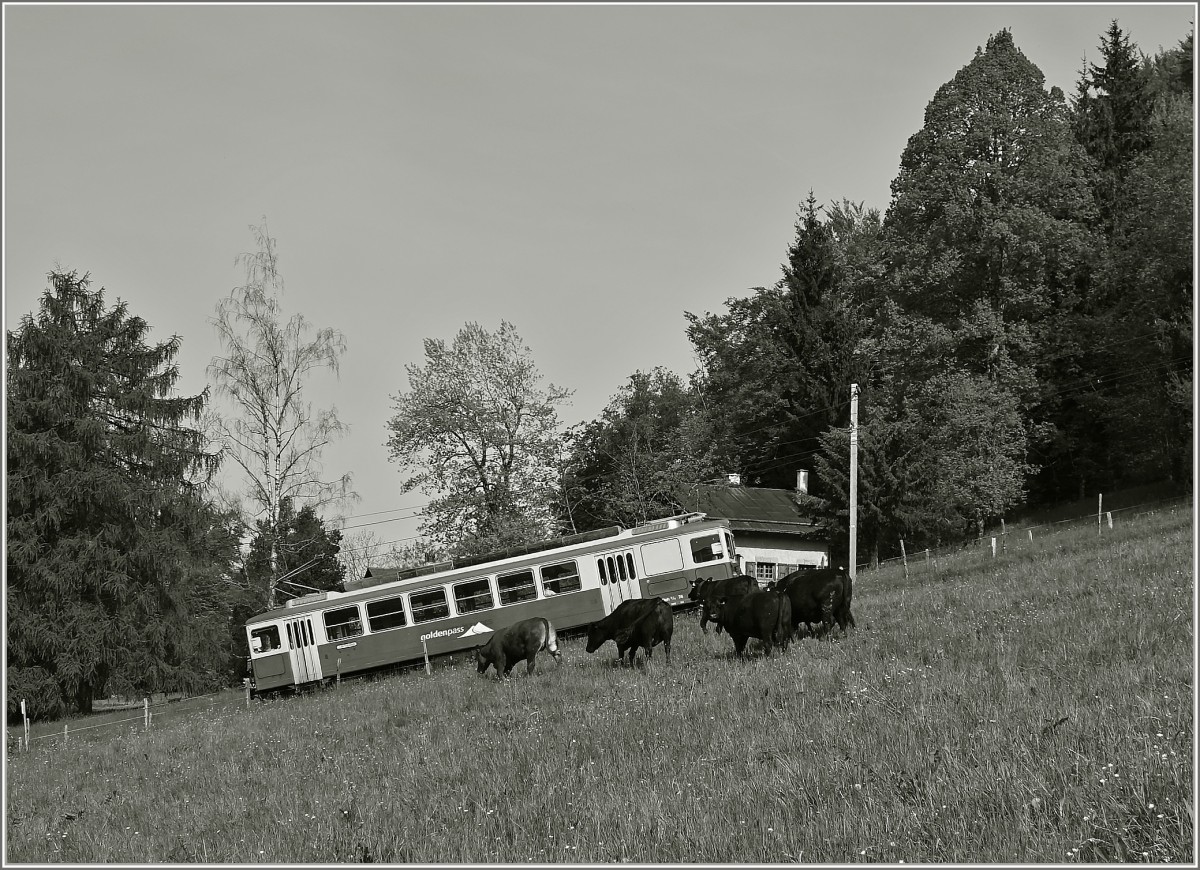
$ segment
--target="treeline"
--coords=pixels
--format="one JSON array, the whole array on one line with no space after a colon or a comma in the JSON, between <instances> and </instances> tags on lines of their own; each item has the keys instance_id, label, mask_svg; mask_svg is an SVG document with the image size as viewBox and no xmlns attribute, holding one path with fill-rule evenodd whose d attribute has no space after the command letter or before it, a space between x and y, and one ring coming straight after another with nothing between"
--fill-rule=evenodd
<instances>
[{"instance_id":1,"label":"treeline","mask_svg":"<svg viewBox=\"0 0 1200 870\"><path fill-rule=\"evenodd\" d=\"M846 549L850 384L859 384L859 543L864 558L881 557L901 536L916 547L956 540L1022 504L1044 504L1153 479L1191 486L1192 366L1192 37L1153 57L1142 56L1114 21L1070 99L1045 81L1003 31L935 94L902 156L886 214L848 202L803 202L780 279L727 303L725 312L686 315L699 367L685 379L665 370L633 373L598 418L562 431L556 411L570 391L541 385L535 364L510 323L493 334L471 323L451 342L425 341L425 366L407 366L409 390L396 394L388 444L406 490L426 492L422 541L399 556L415 561L478 553L555 534L637 522L685 509L694 487L738 471L749 485L793 488L798 468L812 471L808 505L829 529L835 551ZM8 713L26 698L35 717L87 710L102 695L214 689L244 676L245 617L310 589L331 589L379 548L350 546L325 525L321 510L350 495L348 475L323 476L319 449L345 429L335 415L309 407L302 386L316 368L336 369L346 344L339 334L281 314L276 252L263 224L256 253L242 256L248 281L218 304L214 321L224 346L209 368L212 392L176 397L178 338L148 344L146 323L73 271L54 271L39 307L6 336ZM238 467L246 486L242 500L225 498L213 482L221 464Z\"/></svg>"},{"instance_id":2,"label":"treeline","mask_svg":"<svg viewBox=\"0 0 1200 870\"><path fill-rule=\"evenodd\" d=\"M1101 36L1100 59L1082 70L1074 96L1045 88L1044 77L1003 30L935 94L903 153L886 214L845 201L821 207L811 195L802 205L781 278L746 297L729 299L724 313L686 314L699 368L686 383L669 372L636 373L598 419L571 431L563 524L588 527L664 513L685 504L687 487L736 471L751 485L793 488L797 469L812 470L809 506L827 524L836 551L847 548L850 383L859 384L859 555L878 560L903 539L920 548L962 538L1022 504L1042 505L1146 481L1170 480L1182 490L1191 486L1193 246L1193 37L1153 57L1142 56L1116 22Z\"/></svg>"}]
</instances>

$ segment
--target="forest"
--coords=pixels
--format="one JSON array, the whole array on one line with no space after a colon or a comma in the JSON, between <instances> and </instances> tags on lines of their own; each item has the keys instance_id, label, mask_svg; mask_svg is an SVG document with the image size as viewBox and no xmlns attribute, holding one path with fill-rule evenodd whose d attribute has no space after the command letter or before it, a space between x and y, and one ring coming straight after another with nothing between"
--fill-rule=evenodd
<instances>
[{"instance_id":1,"label":"forest","mask_svg":"<svg viewBox=\"0 0 1200 870\"><path fill-rule=\"evenodd\" d=\"M685 312L698 369L684 376L662 369L633 372L596 419L564 429L557 410L570 391L546 386L512 323L493 333L469 322L450 343L427 338L424 365L409 364L385 437L405 490L425 493L423 540L390 558L421 562L676 513L690 488L738 473L745 485L793 489L798 468L812 472L803 506L827 528L835 552L845 551L849 492L850 384L858 384L858 561L878 562L901 537L915 548L966 540L1020 507L1051 505L1101 491L1158 481L1185 493L1193 487L1193 38L1147 57L1113 21L1070 96L1053 87L1001 30L928 101L922 127L907 140L886 212L848 201L801 200L793 239L778 280L711 312ZM323 474L320 449L344 429L334 413L310 409L302 393L306 376L320 367L336 369L346 344L340 335L281 312L273 241L264 227L244 261L248 282L216 308L224 351L209 368L210 387L197 396L176 396L178 338L148 344L149 325L120 302L109 307L86 273L55 269L38 308L7 333L7 668L9 716L24 698L34 719L84 712L107 694L213 690L245 675L245 617L311 588L334 589L362 560L321 511L348 490L349 476ZM240 470L251 493L248 511L216 498L212 481L222 466Z\"/></svg>"}]
</instances>

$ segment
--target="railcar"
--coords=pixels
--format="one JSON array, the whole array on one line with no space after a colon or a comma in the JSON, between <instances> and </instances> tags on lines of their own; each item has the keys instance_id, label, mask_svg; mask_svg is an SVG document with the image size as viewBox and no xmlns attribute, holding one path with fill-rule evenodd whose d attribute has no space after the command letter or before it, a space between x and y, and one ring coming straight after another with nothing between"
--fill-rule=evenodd
<instances>
[{"instance_id":1,"label":"railcar","mask_svg":"<svg viewBox=\"0 0 1200 870\"><path fill-rule=\"evenodd\" d=\"M371 585L371 577L349 581L344 591L322 592L298 597L248 620L250 688L256 694L314 683L469 649L486 641L492 633L531 616L545 616L562 632L602 619L627 598L661 597L676 607L686 606L692 583L735 575L737 562L734 540L728 521L694 513L667 517L630 529L615 526L599 532L548 541L523 550L396 573Z\"/></svg>"}]
</instances>

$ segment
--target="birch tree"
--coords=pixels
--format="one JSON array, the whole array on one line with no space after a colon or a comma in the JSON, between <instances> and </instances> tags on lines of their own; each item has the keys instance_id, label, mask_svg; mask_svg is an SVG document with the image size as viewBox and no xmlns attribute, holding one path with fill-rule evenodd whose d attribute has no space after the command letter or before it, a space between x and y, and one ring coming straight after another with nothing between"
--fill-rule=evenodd
<instances>
[{"instance_id":1,"label":"birch tree","mask_svg":"<svg viewBox=\"0 0 1200 870\"><path fill-rule=\"evenodd\" d=\"M351 497L349 473L326 479L321 461L322 450L347 431L334 408L314 409L305 391L311 377L325 368L337 375L346 347L343 334L329 327L317 329L298 313L286 317L280 300L284 287L278 267L276 241L269 235L265 219L259 227L251 227L258 250L240 255L234 261L245 269L246 281L218 303L214 320L223 353L213 358L208 370L218 394L226 399L232 412L215 422L225 452L240 467L245 481L245 494L254 509L247 512L246 525L262 528L269 566L264 604L275 607L277 586L282 569L279 547L282 536L282 507L286 499L300 500L315 510Z\"/></svg>"}]
</instances>

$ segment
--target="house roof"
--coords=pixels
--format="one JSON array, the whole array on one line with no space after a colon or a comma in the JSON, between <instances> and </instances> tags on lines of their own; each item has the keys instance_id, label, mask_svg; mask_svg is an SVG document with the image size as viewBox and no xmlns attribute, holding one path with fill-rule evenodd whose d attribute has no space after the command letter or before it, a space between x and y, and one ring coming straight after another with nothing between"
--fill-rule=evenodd
<instances>
[{"instance_id":1,"label":"house roof","mask_svg":"<svg viewBox=\"0 0 1200 870\"><path fill-rule=\"evenodd\" d=\"M792 490L737 486L701 485L694 490L686 507L691 510L704 512L710 517L729 520L731 531L783 533L806 537L817 536L817 530L811 517L804 515L795 500L795 494Z\"/></svg>"}]
</instances>

